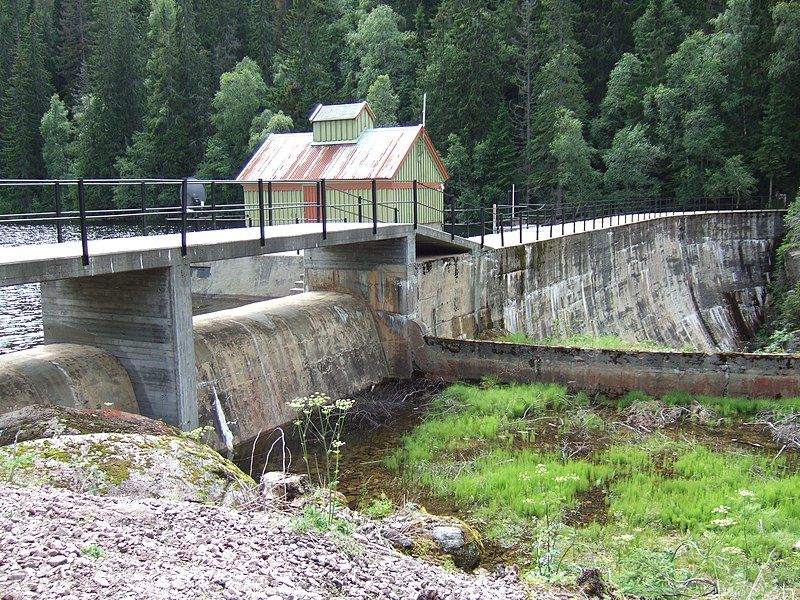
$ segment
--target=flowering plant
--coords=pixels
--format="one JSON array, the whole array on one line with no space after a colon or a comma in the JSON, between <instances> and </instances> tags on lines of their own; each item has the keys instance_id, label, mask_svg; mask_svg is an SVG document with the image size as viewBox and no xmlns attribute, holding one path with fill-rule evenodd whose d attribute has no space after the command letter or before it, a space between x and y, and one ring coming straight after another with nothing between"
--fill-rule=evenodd
<instances>
[{"instance_id":1,"label":"flowering plant","mask_svg":"<svg viewBox=\"0 0 800 600\"><path fill-rule=\"evenodd\" d=\"M341 449L345 442L341 439L347 413L353 405L353 401L349 399L333 399L325 394L315 393L309 396L295 398L286 404L297 412L297 418L293 421L298 431L304 461L309 478L316 481L320 487L328 490L327 505L328 520L331 525L333 518L333 494L338 484ZM321 456L323 464L319 465L318 454L313 454L314 466L312 470L310 449L311 444L319 444L322 451Z\"/></svg>"}]
</instances>

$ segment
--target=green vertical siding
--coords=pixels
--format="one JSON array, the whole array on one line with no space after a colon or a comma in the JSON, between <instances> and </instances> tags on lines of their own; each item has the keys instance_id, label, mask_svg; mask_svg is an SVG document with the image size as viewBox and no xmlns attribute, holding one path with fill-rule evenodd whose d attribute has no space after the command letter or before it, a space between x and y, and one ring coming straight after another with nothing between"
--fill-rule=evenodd
<instances>
[{"instance_id":1,"label":"green vertical siding","mask_svg":"<svg viewBox=\"0 0 800 600\"><path fill-rule=\"evenodd\" d=\"M365 129L374 127L374 123L371 116L367 110L363 110L356 119L346 119L327 121L318 121L313 123L313 142L334 142L355 141Z\"/></svg>"},{"instance_id":2,"label":"green vertical siding","mask_svg":"<svg viewBox=\"0 0 800 600\"><path fill-rule=\"evenodd\" d=\"M415 143L406 159L399 170L397 180L402 181L414 180L428 182L444 182L444 176L440 171L421 136Z\"/></svg>"},{"instance_id":3,"label":"green vertical siding","mask_svg":"<svg viewBox=\"0 0 800 600\"><path fill-rule=\"evenodd\" d=\"M359 222L359 197L361 197L361 222L371 222L372 215L371 189L359 189L341 190L327 188L326 193L327 219L331 221L342 222ZM391 223L396 221L403 223L413 222L412 189L378 189L377 198L377 217L379 222ZM303 201L303 191L274 191L273 196L273 224L293 224L297 218L300 222L305 222L305 213ZM419 186L418 191L418 222L423 224L428 223L441 223L443 202L441 192ZM258 191L245 191L246 216L252 226L258 226ZM266 191L265 192L265 211L267 206ZM312 210L312 216L316 217L316 210Z\"/></svg>"}]
</instances>

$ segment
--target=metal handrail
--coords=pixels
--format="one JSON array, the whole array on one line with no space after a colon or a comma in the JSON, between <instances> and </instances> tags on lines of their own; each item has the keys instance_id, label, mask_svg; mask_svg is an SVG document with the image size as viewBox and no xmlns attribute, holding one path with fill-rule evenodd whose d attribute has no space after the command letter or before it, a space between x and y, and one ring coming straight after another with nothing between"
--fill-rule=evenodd
<instances>
[{"instance_id":1,"label":"metal handrail","mask_svg":"<svg viewBox=\"0 0 800 600\"><path fill-rule=\"evenodd\" d=\"M0 224L25 224L56 223L58 242L64 242L63 227L65 223L79 223L83 263L89 265L88 223L121 219L137 219L141 221L142 235L148 235L148 218L161 218L167 221L180 221L181 249L183 256L187 253L189 223L217 227L218 222L252 222L253 211L257 211L261 246L265 245L266 227L292 220L281 215L299 208L306 209L310 204L273 204L274 185L308 184L308 181L210 180L152 178L134 179L0 180L0 188L21 187L50 187L54 189L55 210L0 215ZM547 203L536 199L523 203L497 203L475 207L457 206L456 195L418 181L392 183L411 183L410 198L401 196L389 202L377 202L378 179L349 181L345 183L369 183L369 198L340 188L343 182L337 181L332 185L324 180L311 183L317 186L316 219L321 224L323 239L327 238L327 223L347 221L347 216L356 217L359 222L372 221L373 234L377 232L379 208L391 211L395 223L399 222L399 207L411 206L413 227L417 228L419 209L435 214L443 226L450 224L451 239L455 238L456 226L480 226L481 246L489 223L491 231L500 233L501 245L505 245L505 233L518 230L521 243L524 229L535 228L538 240L540 227L549 228L551 238L557 226L564 235L570 222L574 234L581 221L585 232L588 220L603 227L607 218L610 225L615 218L624 225L674 212L719 212L751 209L752 201L733 198L631 198L578 205ZM140 189L139 207L86 209L86 187L126 186ZM231 185L258 191L257 202L235 202L217 203L216 190L222 185ZM181 205L160 206L148 205L147 189L154 186L179 187ZM188 184L210 186L210 205L189 206L188 191ZM434 206L418 198L418 189L435 191L442 196L442 206ZM77 190L77 208L63 209L62 192L73 187ZM358 199L358 203L327 203L327 194L331 191ZM752 210L771 210L772 198L765 207L762 198ZM487 220L486 211L492 208L492 218ZM369 208L369 216L365 215L365 203ZM775 209L786 209L785 204Z\"/></svg>"}]
</instances>

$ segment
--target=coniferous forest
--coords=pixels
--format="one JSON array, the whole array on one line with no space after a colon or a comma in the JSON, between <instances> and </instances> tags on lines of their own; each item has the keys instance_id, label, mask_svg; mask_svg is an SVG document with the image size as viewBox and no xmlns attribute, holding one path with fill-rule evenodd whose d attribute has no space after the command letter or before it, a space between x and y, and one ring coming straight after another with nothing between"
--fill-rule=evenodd
<instances>
[{"instance_id":1,"label":"coniferous forest","mask_svg":"<svg viewBox=\"0 0 800 600\"><path fill-rule=\"evenodd\" d=\"M427 128L451 173L449 188L465 207L504 201L513 183L525 198L574 204L635 198L762 197L796 193L800 167L800 0L386 0L386 4L359 0L0 0L0 178L232 178L268 132L309 129L307 116L316 103L368 99L383 125L421 121L423 91L427 93ZM6 190L0 196L0 213L37 209L36 197ZM119 195L89 198L95 208L127 201Z\"/></svg>"}]
</instances>

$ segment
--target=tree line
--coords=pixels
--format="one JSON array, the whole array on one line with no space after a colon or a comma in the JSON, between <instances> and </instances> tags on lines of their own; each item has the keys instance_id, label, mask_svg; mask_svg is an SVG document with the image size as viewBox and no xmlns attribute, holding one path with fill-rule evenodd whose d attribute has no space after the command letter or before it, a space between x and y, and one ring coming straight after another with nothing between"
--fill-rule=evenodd
<instances>
[{"instance_id":1,"label":"tree line","mask_svg":"<svg viewBox=\"0 0 800 600\"><path fill-rule=\"evenodd\" d=\"M0 178L232 178L267 133L310 128L306 117L316 103L368 98L382 125L420 123L423 93L427 94L427 128L453 177L447 185L465 208L505 201L513 183L524 199L575 205L665 196L689 202L692 198L730 196L738 199L796 192L800 159L800 0L384 0L32 0L0 0ZM51 198L26 191L0 190L0 213L51 207ZM95 194L88 200L94 208L132 203L122 190L112 196Z\"/></svg>"}]
</instances>

